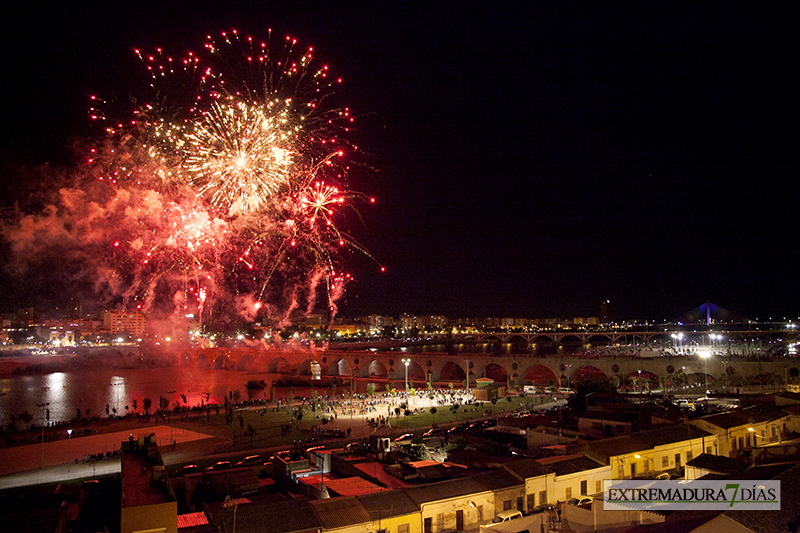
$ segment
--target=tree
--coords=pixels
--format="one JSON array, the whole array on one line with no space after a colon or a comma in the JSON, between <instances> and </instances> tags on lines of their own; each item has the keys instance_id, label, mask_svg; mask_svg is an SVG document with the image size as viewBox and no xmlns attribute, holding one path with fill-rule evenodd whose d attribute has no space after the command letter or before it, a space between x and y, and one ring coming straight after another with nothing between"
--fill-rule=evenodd
<instances>
[{"instance_id":1,"label":"tree","mask_svg":"<svg viewBox=\"0 0 800 533\"><path fill-rule=\"evenodd\" d=\"M143 410L146 416L147 415L148 415L150 410L152 406L152 401L149 397L145 397L143 400Z\"/></svg>"},{"instance_id":2,"label":"tree","mask_svg":"<svg viewBox=\"0 0 800 533\"><path fill-rule=\"evenodd\" d=\"M375 395L375 386L373 383L369 383L367 386L367 391L368 395L372 397L373 396Z\"/></svg>"},{"instance_id":3,"label":"tree","mask_svg":"<svg viewBox=\"0 0 800 533\"><path fill-rule=\"evenodd\" d=\"M437 408L435 407L430 407L429 412L431 413L432 417L432 421L435 425L435 415L437 412Z\"/></svg>"}]
</instances>

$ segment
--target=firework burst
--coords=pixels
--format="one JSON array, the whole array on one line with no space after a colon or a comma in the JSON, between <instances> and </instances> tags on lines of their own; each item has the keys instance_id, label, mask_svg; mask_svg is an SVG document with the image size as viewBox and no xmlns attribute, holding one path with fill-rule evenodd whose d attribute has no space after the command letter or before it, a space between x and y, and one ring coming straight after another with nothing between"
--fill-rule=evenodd
<instances>
[{"instance_id":1,"label":"firework burst","mask_svg":"<svg viewBox=\"0 0 800 533\"><path fill-rule=\"evenodd\" d=\"M104 125L105 137L90 149L86 174L94 181L95 197L86 198L80 209L60 209L60 215L79 221L91 216L102 223L93 225L94 233L74 234L75 241L87 240L107 253L91 256L105 274L104 286L127 306L151 310L172 306L175 311L199 310L252 297L254 309L262 313L301 306L312 311L317 301L317 287L324 287L329 309L342 296L348 276L336 268L342 250L365 250L335 224L343 208L361 197L343 186L357 147L348 144L347 135L354 120L348 108L335 105L335 90L342 80L331 76L329 66L317 64L311 48L301 51L293 38L258 41L231 31L215 39L209 36L201 51L176 60L159 48L152 54L135 50L149 74L154 96L121 118L113 118L108 103L94 97L90 116ZM296 301L301 293L305 302Z\"/></svg>"}]
</instances>

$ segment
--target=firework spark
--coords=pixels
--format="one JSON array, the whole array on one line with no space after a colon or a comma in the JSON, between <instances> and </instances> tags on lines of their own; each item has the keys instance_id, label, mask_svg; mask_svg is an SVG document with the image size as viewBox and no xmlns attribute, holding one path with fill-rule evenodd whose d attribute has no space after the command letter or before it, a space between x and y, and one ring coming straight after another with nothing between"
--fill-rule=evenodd
<instances>
[{"instance_id":1,"label":"firework spark","mask_svg":"<svg viewBox=\"0 0 800 533\"><path fill-rule=\"evenodd\" d=\"M315 308L318 286L324 281L328 309L333 309L349 277L336 268L341 249L365 250L336 225L343 207L362 197L345 189L344 182L357 149L346 141L354 120L348 108L336 105L334 88L342 81L332 76L328 66L317 64L312 48L299 52L296 40L288 38L276 44L270 32L266 41L240 37L235 30L207 40L200 53L176 59L158 48L152 55L135 50L150 75L155 96L122 118L112 118L108 103L94 96L90 116L104 125L105 137L91 148L83 176L95 181L62 193L62 201L46 217L62 217L76 249L90 242L93 253L87 255L104 275L99 285L125 305L151 311L169 306L182 311L193 305L201 313L211 305L254 300L250 308L261 313L299 307L298 294L304 294L306 311ZM11 229L44 223L46 215L28 215Z\"/></svg>"}]
</instances>

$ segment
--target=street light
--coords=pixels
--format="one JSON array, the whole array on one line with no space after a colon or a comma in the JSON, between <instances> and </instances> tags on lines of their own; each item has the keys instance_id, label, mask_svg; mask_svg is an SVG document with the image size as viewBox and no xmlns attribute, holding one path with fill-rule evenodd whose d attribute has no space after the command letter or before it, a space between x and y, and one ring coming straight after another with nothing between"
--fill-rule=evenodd
<instances>
[{"instance_id":1,"label":"street light","mask_svg":"<svg viewBox=\"0 0 800 533\"><path fill-rule=\"evenodd\" d=\"M411 360L407 358L404 358L400 361L402 361L405 367L405 383L406 401L408 401L408 367L411 361Z\"/></svg>"},{"instance_id":2,"label":"street light","mask_svg":"<svg viewBox=\"0 0 800 533\"><path fill-rule=\"evenodd\" d=\"M705 391L706 397L709 393L708 386L707 361L711 354L707 351L700 351L699 354L704 362L704 369L705 387Z\"/></svg>"},{"instance_id":3,"label":"street light","mask_svg":"<svg viewBox=\"0 0 800 533\"><path fill-rule=\"evenodd\" d=\"M655 476L655 462L650 458L646 456L638 455L640 454L636 454L633 456L637 459L641 459L650 460L653 466L653 471ZM646 462L645 465L646 467Z\"/></svg>"},{"instance_id":4,"label":"street light","mask_svg":"<svg viewBox=\"0 0 800 533\"><path fill-rule=\"evenodd\" d=\"M756 438L760 438L766 441L768 441L769 440L765 437L757 433L755 429L752 427L747 427L748 431L753 434L753 446L757 448Z\"/></svg>"},{"instance_id":5,"label":"street light","mask_svg":"<svg viewBox=\"0 0 800 533\"><path fill-rule=\"evenodd\" d=\"M470 363L469 359L466 359L467 366L466 373L466 400L469 401L470 397L469 377L470 371Z\"/></svg>"},{"instance_id":6,"label":"street light","mask_svg":"<svg viewBox=\"0 0 800 533\"><path fill-rule=\"evenodd\" d=\"M671 335L674 340L674 345L676 352L677 353L681 353L682 349L682 345L683 333L676 333L678 334L673 334Z\"/></svg>"},{"instance_id":7,"label":"street light","mask_svg":"<svg viewBox=\"0 0 800 533\"><path fill-rule=\"evenodd\" d=\"M42 415L41 434L41 467L44 468L44 436L45 416L49 421L49 409L47 409L49 402L44 403L36 404L37 407L45 409Z\"/></svg>"},{"instance_id":8,"label":"street light","mask_svg":"<svg viewBox=\"0 0 800 533\"><path fill-rule=\"evenodd\" d=\"M70 465L71 459L71 435L73 430L68 428L67 432L68 436L68 462L67 460L68 466L68 472L69 472L71 468L71 463Z\"/></svg>"}]
</instances>

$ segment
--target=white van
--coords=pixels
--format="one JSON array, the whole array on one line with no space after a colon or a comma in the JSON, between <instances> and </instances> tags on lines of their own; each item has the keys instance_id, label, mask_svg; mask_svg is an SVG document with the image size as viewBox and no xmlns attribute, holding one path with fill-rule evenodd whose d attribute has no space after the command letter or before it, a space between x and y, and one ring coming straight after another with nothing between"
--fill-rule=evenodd
<instances>
[{"instance_id":1,"label":"white van","mask_svg":"<svg viewBox=\"0 0 800 533\"><path fill-rule=\"evenodd\" d=\"M506 522L523 516L520 510L516 509L510 509L499 512L496 517L492 522L497 523Z\"/></svg>"}]
</instances>

